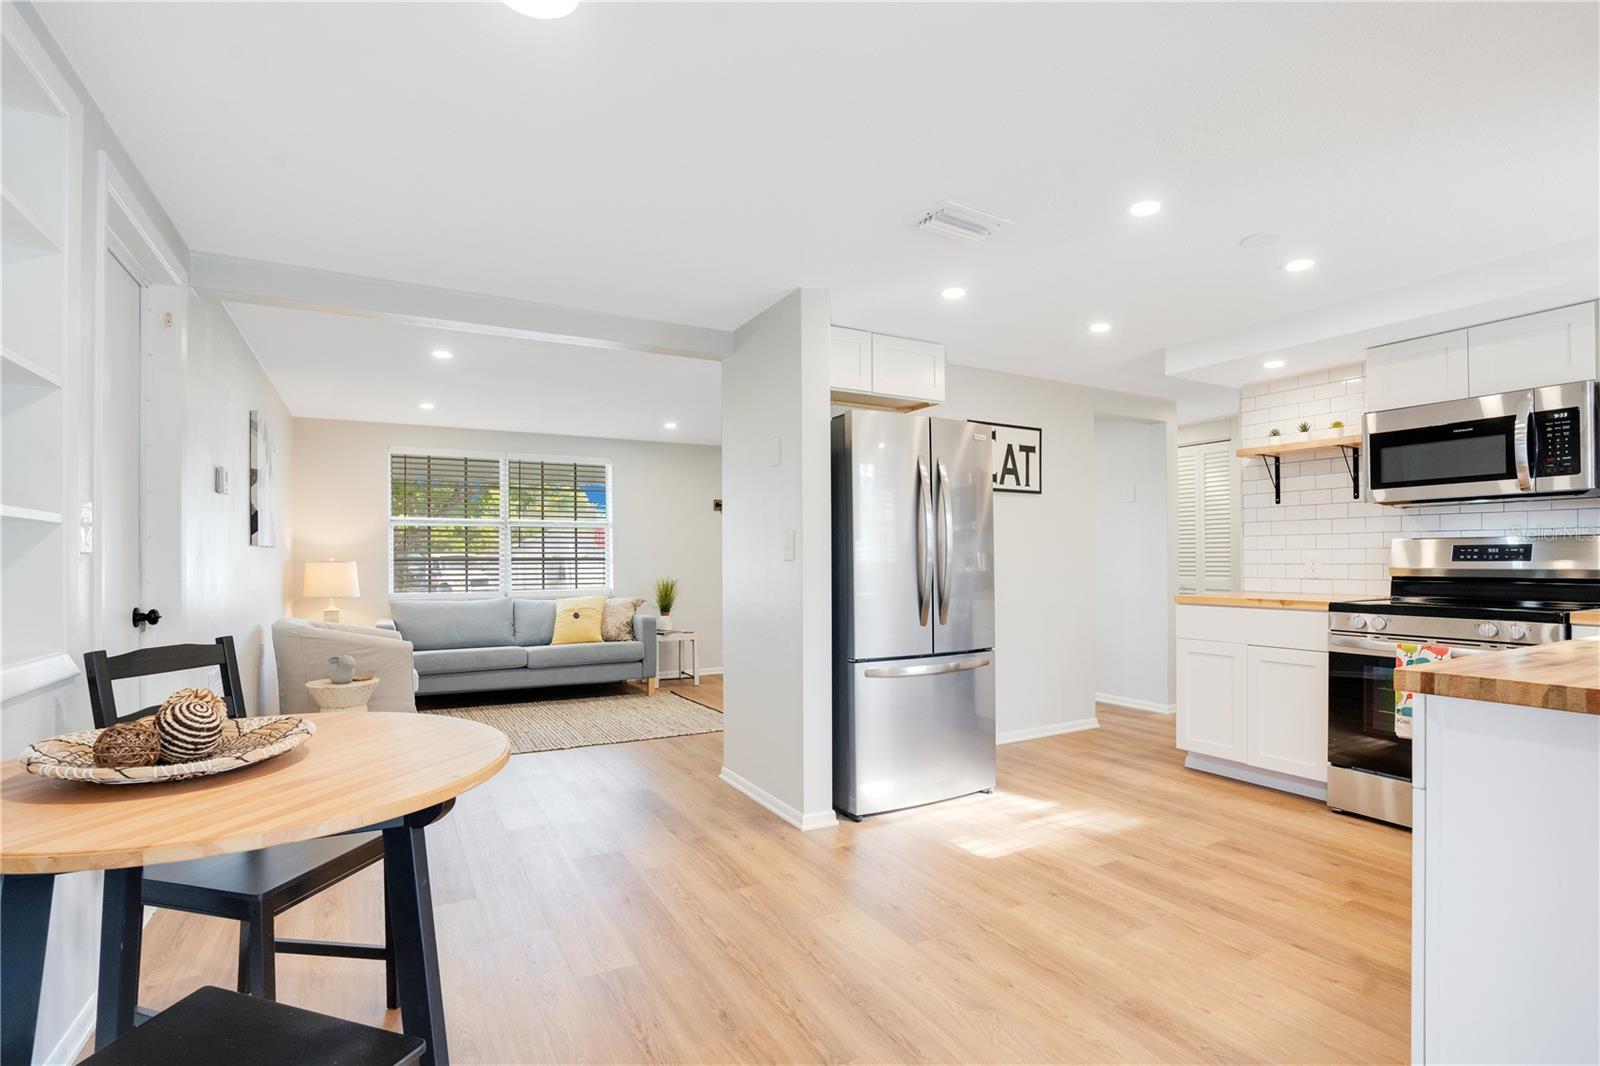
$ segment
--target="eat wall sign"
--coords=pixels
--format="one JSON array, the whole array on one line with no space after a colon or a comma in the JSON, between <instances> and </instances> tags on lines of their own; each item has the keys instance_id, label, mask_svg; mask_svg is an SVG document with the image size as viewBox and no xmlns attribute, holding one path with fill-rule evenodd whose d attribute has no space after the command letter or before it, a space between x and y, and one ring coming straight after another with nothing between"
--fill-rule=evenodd
<instances>
[{"instance_id":1,"label":"eat wall sign","mask_svg":"<svg viewBox=\"0 0 1600 1066\"><path fill-rule=\"evenodd\" d=\"M1042 494L1042 430L1038 427L982 422L990 431L992 446L992 479L994 491L1033 494Z\"/></svg>"}]
</instances>

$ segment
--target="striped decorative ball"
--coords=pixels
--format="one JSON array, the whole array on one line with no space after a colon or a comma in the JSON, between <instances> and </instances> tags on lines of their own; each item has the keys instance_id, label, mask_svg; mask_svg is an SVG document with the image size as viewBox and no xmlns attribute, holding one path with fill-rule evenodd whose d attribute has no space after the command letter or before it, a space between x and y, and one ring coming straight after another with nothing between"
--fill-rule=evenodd
<instances>
[{"instance_id":1,"label":"striped decorative ball","mask_svg":"<svg viewBox=\"0 0 1600 1066\"><path fill-rule=\"evenodd\" d=\"M183 763L209 758L220 747L226 711L225 701L209 689L184 689L173 693L162 704L155 717L155 728L160 740L160 761L166 764Z\"/></svg>"}]
</instances>

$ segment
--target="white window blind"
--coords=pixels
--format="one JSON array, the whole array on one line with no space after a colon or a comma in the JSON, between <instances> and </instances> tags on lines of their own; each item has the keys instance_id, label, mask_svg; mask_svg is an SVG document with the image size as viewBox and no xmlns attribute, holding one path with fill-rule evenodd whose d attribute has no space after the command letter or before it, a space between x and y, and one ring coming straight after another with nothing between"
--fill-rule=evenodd
<instances>
[{"instance_id":1,"label":"white window blind","mask_svg":"<svg viewBox=\"0 0 1600 1066\"><path fill-rule=\"evenodd\" d=\"M440 455L392 452L390 472L391 592L395 594L608 591L611 586L611 492L609 464L602 461L508 455L490 456Z\"/></svg>"},{"instance_id":2,"label":"white window blind","mask_svg":"<svg viewBox=\"0 0 1600 1066\"><path fill-rule=\"evenodd\" d=\"M1231 442L1223 441L1180 447L1178 457L1178 515L1179 587L1184 592L1227 591L1235 587L1232 527L1232 472L1233 452Z\"/></svg>"}]
</instances>

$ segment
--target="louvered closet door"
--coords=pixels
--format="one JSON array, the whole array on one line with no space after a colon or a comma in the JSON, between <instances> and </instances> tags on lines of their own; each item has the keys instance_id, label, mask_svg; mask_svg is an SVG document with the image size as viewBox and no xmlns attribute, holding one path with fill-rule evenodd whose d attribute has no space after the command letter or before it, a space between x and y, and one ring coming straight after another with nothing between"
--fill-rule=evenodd
<instances>
[{"instance_id":1,"label":"louvered closet door","mask_svg":"<svg viewBox=\"0 0 1600 1066\"><path fill-rule=\"evenodd\" d=\"M1199 569L1199 541L1198 466L1197 447L1179 448L1178 465L1178 563L1180 592L1200 592Z\"/></svg>"},{"instance_id":2,"label":"louvered closet door","mask_svg":"<svg viewBox=\"0 0 1600 1066\"><path fill-rule=\"evenodd\" d=\"M1200 457L1200 491L1203 519L1200 561L1202 591L1228 591L1234 586L1234 567L1232 529L1232 456L1231 441L1206 446Z\"/></svg>"},{"instance_id":3,"label":"louvered closet door","mask_svg":"<svg viewBox=\"0 0 1600 1066\"><path fill-rule=\"evenodd\" d=\"M1188 592L1227 591L1234 587L1232 451L1231 442L1224 441L1183 447L1178 450L1178 534L1180 591Z\"/></svg>"}]
</instances>

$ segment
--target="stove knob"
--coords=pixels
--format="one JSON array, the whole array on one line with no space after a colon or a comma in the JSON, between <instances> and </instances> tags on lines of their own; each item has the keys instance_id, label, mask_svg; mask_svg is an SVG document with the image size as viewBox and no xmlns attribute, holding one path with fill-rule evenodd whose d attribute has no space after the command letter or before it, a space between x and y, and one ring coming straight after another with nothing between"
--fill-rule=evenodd
<instances>
[{"instance_id":1,"label":"stove knob","mask_svg":"<svg viewBox=\"0 0 1600 1066\"><path fill-rule=\"evenodd\" d=\"M1368 623L1371 629L1375 631L1381 631L1387 628L1388 623L1386 619L1380 616L1373 616Z\"/></svg>"},{"instance_id":2,"label":"stove knob","mask_svg":"<svg viewBox=\"0 0 1600 1066\"><path fill-rule=\"evenodd\" d=\"M1498 627L1492 622L1482 622L1477 627L1477 634L1483 637L1488 638L1496 636L1499 631Z\"/></svg>"},{"instance_id":3,"label":"stove knob","mask_svg":"<svg viewBox=\"0 0 1600 1066\"><path fill-rule=\"evenodd\" d=\"M1512 623L1507 628L1507 636L1512 639L1517 640L1525 639L1529 634L1528 628L1520 623Z\"/></svg>"},{"instance_id":4,"label":"stove knob","mask_svg":"<svg viewBox=\"0 0 1600 1066\"><path fill-rule=\"evenodd\" d=\"M1352 615L1349 620L1350 626L1355 629L1361 629L1366 627L1368 623L1367 618L1362 615Z\"/></svg>"}]
</instances>

